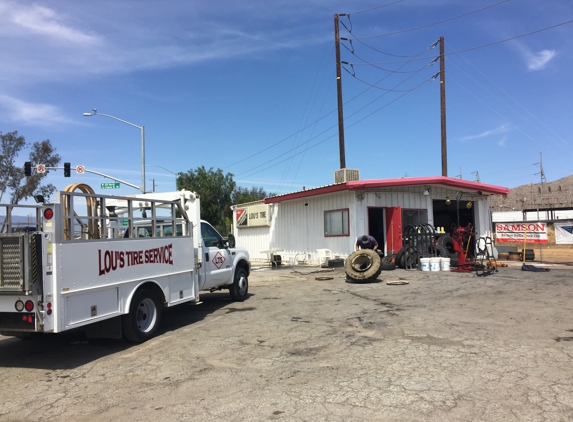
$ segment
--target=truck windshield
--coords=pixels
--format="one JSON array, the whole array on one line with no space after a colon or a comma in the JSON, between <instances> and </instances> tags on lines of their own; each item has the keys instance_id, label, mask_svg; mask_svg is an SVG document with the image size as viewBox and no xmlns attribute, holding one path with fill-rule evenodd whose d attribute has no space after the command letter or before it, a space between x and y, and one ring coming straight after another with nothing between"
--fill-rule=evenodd
<instances>
[{"instance_id":1,"label":"truck windshield","mask_svg":"<svg viewBox=\"0 0 573 422\"><path fill-rule=\"evenodd\" d=\"M213 227L203 221L201 224L201 234L206 246L217 246L221 244L222 240L221 236Z\"/></svg>"}]
</instances>

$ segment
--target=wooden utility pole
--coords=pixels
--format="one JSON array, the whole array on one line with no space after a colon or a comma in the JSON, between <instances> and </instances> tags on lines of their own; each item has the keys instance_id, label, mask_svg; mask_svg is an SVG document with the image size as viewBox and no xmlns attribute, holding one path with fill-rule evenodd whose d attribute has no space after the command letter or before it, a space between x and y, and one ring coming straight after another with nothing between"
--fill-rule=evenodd
<instances>
[{"instance_id":1,"label":"wooden utility pole","mask_svg":"<svg viewBox=\"0 0 573 422\"><path fill-rule=\"evenodd\" d=\"M341 169L346 168L345 159L344 131L343 110L342 94L341 73L340 45L339 24L339 15L335 13L334 18L335 41L336 63L337 93L338 99L338 119L339 141L340 167Z\"/></svg>"},{"instance_id":2,"label":"wooden utility pole","mask_svg":"<svg viewBox=\"0 0 573 422\"><path fill-rule=\"evenodd\" d=\"M440 48L440 92L441 114L441 147L442 169L442 176L447 176L447 149L446 126L446 104L445 81L445 74L444 51L444 38L443 36L439 38Z\"/></svg>"}]
</instances>

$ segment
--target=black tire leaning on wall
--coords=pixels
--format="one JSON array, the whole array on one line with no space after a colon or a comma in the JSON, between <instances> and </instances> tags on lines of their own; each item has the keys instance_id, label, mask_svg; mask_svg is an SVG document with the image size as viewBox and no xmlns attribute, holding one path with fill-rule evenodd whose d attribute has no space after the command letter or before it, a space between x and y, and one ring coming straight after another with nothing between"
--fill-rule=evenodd
<instances>
[{"instance_id":1,"label":"black tire leaning on wall","mask_svg":"<svg viewBox=\"0 0 573 422\"><path fill-rule=\"evenodd\" d=\"M394 262L397 265L395 266L401 267L400 263L402 260L403 255L405 251L405 247L402 247L398 252L395 257Z\"/></svg>"},{"instance_id":2,"label":"black tire leaning on wall","mask_svg":"<svg viewBox=\"0 0 573 422\"><path fill-rule=\"evenodd\" d=\"M367 282L375 280L380 274L382 270L381 261L380 257L375 251L367 249L354 251L345 261L345 270L347 277L356 282Z\"/></svg>"},{"instance_id":3,"label":"black tire leaning on wall","mask_svg":"<svg viewBox=\"0 0 573 422\"><path fill-rule=\"evenodd\" d=\"M381 261L381 267L382 271L388 271L395 270L396 268L396 264L393 262L392 261L394 258L390 256L391 257L383 257Z\"/></svg>"},{"instance_id":4,"label":"black tire leaning on wall","mask_svg":"<svg viewBox=\"0 0 573 422\"><path fill-rule=\"evenodd\" d=\"M444 246L447 249L450 254L454 252L454 243L452 237L447 234L442 236L438 239L438 245Z\"/></svg>"},{"instance_id":5,"label":"black tire leaning on wall","mask_svg":"<svg viewBox=\"0 0 573 422\"><path fill-rule=\"evenodd\" d=\"M401 256L399 260L397 256L396 263L399 267L404 269L415 267L418 261L418 253L416 249L412 247L405 247Z\"/></svg>"}]
</instances>

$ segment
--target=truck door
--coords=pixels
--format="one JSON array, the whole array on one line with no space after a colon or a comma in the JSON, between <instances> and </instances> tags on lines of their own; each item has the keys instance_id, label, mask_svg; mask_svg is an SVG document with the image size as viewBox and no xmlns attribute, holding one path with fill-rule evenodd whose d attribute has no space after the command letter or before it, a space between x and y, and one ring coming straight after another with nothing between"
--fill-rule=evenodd
<instances>
[{"instance_id":1,"label":"truck door","mask_svg":"<svg viewBox=\"0 0 573 422\"><path fill-rule=\"evenodd\" d=\"M387 251L393 251L393 253L397 253L401 249L402 245L402 208L398 206L396 207L390 207L386 208L386 231L387 247Z\"/></svg>"},{"instance_id":2,"label":"truck door","mask_svg":"<svg viewBox=\"0 0 573 422\"><path fill-rule=\"evenodd\" d=\"M205 274L205 283L200 287L204 289L222 285L229 284L232 280L233 261L230 256L228 248L223 247L223 240L221 236L212 226L205 222L201 222L201 232L204 249L203 247Z\"/></svg>"}]
</instances>

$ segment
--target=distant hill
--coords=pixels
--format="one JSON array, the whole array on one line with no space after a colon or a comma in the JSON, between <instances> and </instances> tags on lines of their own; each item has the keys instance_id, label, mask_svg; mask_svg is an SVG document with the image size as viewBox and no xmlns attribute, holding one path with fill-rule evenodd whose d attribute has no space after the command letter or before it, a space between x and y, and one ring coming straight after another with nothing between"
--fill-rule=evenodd
<instances>
[{"instance_id":1,"label":"distant hill","mask_svg":"<svg viewBox=\"0 0 573 422\"><path fill-rule=\"evenodd\" d=\"M541 208L560 208L569 207L573 208L573 175L571 175L552 182L522 185L511 189L507 196L496 195L491 198L490 204L493 211L500 211L517 210Z\"/></svg>"}]
</instances>

